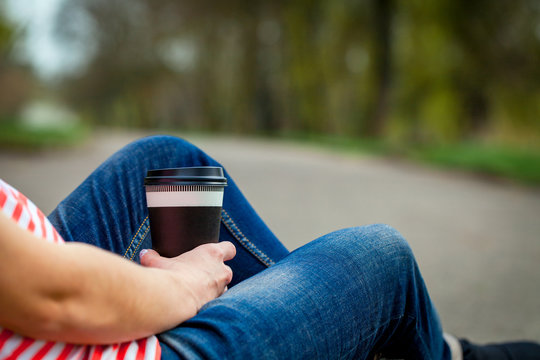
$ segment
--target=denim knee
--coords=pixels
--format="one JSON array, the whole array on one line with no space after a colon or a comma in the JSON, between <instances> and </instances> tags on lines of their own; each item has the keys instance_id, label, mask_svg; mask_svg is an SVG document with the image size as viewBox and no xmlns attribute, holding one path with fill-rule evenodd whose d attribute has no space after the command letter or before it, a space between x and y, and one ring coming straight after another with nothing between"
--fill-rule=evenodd
<instances>
[{"instance_id":1,"label":"denim knee","mask_svg":"<svg viewBox=\"0 0 540 360\"><path fill-rule=\"evenodd\" d=\"M366 245L372 246L384 257L390 255L394 256L398 255L401 257L409 257L413 255L410 247L408 243L401 233L391 226L384 224L374 224L355 228L354 228L359 234Z\"/></svg>"},{"instance_id":2,"label":"denim knee","mask_svg":"<svg viewBox=\"0 0 540 360\"><path fill-rule=\"evenodd\" d=\"M168 149L169 151L180 152L202 152L197 147L186 140L172 135L152 135L134 141L125 147L131 151L142 152L148 154L152 154L163 149Z\"/></svg>"},{"instance_id":3,"label":"denim knee","mask_svg":"<svg viewBox=\"0 0 540 360\"><path fill-rule=\"evenodd\" d=\"M145 163L150 167L155 168L186 166L199 166L214 165L218 164L199 148L186 140L175 136L167 135L153 135L135 141L126 146L121 153L126 154L130 154L131 159L136 158Z\"/></svg>"},{"instance_id":4,"label":"denim knee","mask_svg":"<svg viewBox=\"0 0 540 360\"><path fill-rule=\"evenodd\" d=\"M414 262L414 255L406 239L395 229L390 226L383 224L370 225L345 229L329 235L330 244L327 244L335 251L344 251L343 255L355 261L361 262L365 262L367 257L373 263L378 263L390 271L394 271L402 272L404 267L410 267L410 264Z\"/></svg>"}]
</instances>

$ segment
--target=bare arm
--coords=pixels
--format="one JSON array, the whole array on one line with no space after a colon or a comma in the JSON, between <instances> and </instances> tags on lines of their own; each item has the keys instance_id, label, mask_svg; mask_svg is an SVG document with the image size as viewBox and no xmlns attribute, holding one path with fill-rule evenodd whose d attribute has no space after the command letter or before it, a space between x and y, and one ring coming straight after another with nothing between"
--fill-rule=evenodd
<instances>
[{"instance_id":1,"label":"bare arm","mask_svg":"<svg viewBox=\"0 0 540 360\"><path fill-rule=\"evenodd\" d=\"M144 255L141 261L145 266L141 266L114 254L90 245L79 243L70 243L59 245L49 243L20 228L0 212L0 317L0 325L23 335L41 339L90 344L112 343L140 338L166 330L194 316L203 304L220 295L232 278L232 272L223 262L235 256L235 250L232 243L208 244L173 259L163 258L151 250Z\"/></svg>"}]
</instances>

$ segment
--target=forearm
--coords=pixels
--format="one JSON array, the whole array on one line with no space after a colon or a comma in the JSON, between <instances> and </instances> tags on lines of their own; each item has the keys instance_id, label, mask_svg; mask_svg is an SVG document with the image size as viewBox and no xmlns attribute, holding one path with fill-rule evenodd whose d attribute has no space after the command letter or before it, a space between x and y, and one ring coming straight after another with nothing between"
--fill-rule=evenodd
<instances>
[{"instance_id":1,"label":"forearm","mask_svg":"<svg viewBox=\"0 0 540 360\"><path fill-rule=\"evenodd\" d=\"M78 343L109 343L138 338L165 330L195 315L197 309L189 290L177 273L165 270L143 267L110 253L89 245L75 243L62 245L49 244L20 229L7 219L0 217L1 233L0 272L10 275L0 277L1 306L0 325L22 334L36 338ZM17 241L5 241L14 237Z\"/></svg>"},{"instance_id":2,"label":"forearm","mask_svg":"<svg viewBox=\"0 0 540 360\"><path fill-rule=\"evenodd\" d=\"M54 292L48 293L48 299L53 301L58 311L49 324L45 324L42 334L35 334L36 337L46 337L57 340L82 343L108 343L134 339L158 333L174 326L195 315L198 309L188 287L183 282L179 274L161 269L145 268L113 254L85 244L66 244L59 254L59 258L67 259L64 269L74 269L65 271L62 281L52 284L51 288L67 294L61 298L54 299Z\"/></svg>"}]
</instances>

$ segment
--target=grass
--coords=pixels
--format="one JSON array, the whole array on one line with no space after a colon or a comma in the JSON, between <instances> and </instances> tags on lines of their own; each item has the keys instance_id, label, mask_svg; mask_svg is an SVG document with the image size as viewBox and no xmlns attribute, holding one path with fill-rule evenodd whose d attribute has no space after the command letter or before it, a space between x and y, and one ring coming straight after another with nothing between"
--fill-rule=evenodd
<instances>
[{"instance_id":1,"label":"grass","mask_svg":"<svg viewBox=\"0 0 540 360\"><path fill-rule=\"evenodd\" d=\"M74 145L83 140L88 135L89 129L87 126L80 124L58 128L30 128L22 126L14 121L2 121L0 124L0 148L5 149L32 150L37 150L45 148Z\"/></svg>"},{"instance_id":2,"label":"grass","mask_svg":"<svg viewBox=\"0 0 540 360\"><path fill-rule=\"evenodd\" d=\"M383 141L374 139L361 138L357 138L342 136L296 133L286 133L278 135L279 138L312 145L322 146L330 149L335 150L353 153L366 153L378 155L390 155L395 152L395 149Z\"/></svg>"},{"instance_id":3,"label":"grass","mask_svg":"<svg viewBox=\"0 0 540 360\"><path fill-rule=\"evenodd\" d=\"M506 146L469 144L458 144L433 147L419 147L410 151L411 158L439 166L458 169L485 175L509 179L532 185L540 185L540 150L536 149L523 149Z\"/></svg>"},{"instance_id":4,"label":"grass","mask_svg":"<svg viewBox=\"0 0 540 360\"><path fill-rule=\"evenodd\" d=\"M364 139L340 136L300 134L282 134L277 138L313 145L321 146L335 151L383 156L418 162L444 168L448 168L500 179L507 179L534 186L540 186L540 147L528 149L490 144L468 143L445 145L415 146L399 146L382 140ZM1 121L0 126L0 148L11 148L28 150L36 150L44 148L75 145L84 139L89 133L89 127L81 124L62 128L36 129L25 128L12 121Z\"/></svg>"},{"instance_id":5,"label":"grass","mask_svg":"<svg viewBox=\"0 0 540 360\"><path fill-rule=\"evenodd\" d=\"M463 143L444 145L414 146L399 146L382 140L364 139L337 136L288 134L284 137L293 140L330 148L334 150L356 153L371 154L396 158L423 163L443 168L449 168L494 178L510 180L529 185L540 186L540 148L523 148L493 144Z\"/></svg>"}]
</instances>

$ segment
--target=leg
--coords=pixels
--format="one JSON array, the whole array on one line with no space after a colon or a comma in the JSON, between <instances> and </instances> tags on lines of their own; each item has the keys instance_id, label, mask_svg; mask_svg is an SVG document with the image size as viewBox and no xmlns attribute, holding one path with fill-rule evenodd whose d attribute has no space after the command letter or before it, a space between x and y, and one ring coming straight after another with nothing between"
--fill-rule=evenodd
<instances>
[{"instance_id":1,"label":"leg","mask_svg":"<svg viewBox=\"0 0 540 360\"><path fill-rule=\"evenodd\" d=\"M248 358L269 359L371 359L374 353L382 352L387 356L397 356L409 359L450 359L449 347L444 343L438 317L429 297L411 250L405 240L393 229L383 224L365 227L345 230L327 235L297 250L275 265L243 282L204 307L198 315L174 329L159 336L164 348L164 357L223 359L240 359Z\"/></svg>"},{"instance_id":2,"label":"leg","mask_svg":"<svg viewBox=\"0 0 540 360\"><path fill-rule=\"evenodd\" d=\"M89 243L110 250L127 258L136 260L141 249L151 247L151 243L143 180L148 169L157 168L210 165L220 165L199 149L185 141L171 136L155 136L139 140L123 148L106 161L97 169L70 195L50 214L49 219L66 241L76 241ZM236 186L233 180L227 175L229 186L225 189L220 240L230 240L237 246L237 257L228 264L232 267L235 275L232 285L241 281L273 264L285 256L288 252L261 220Z\"/></svg>"}]
</instances>

